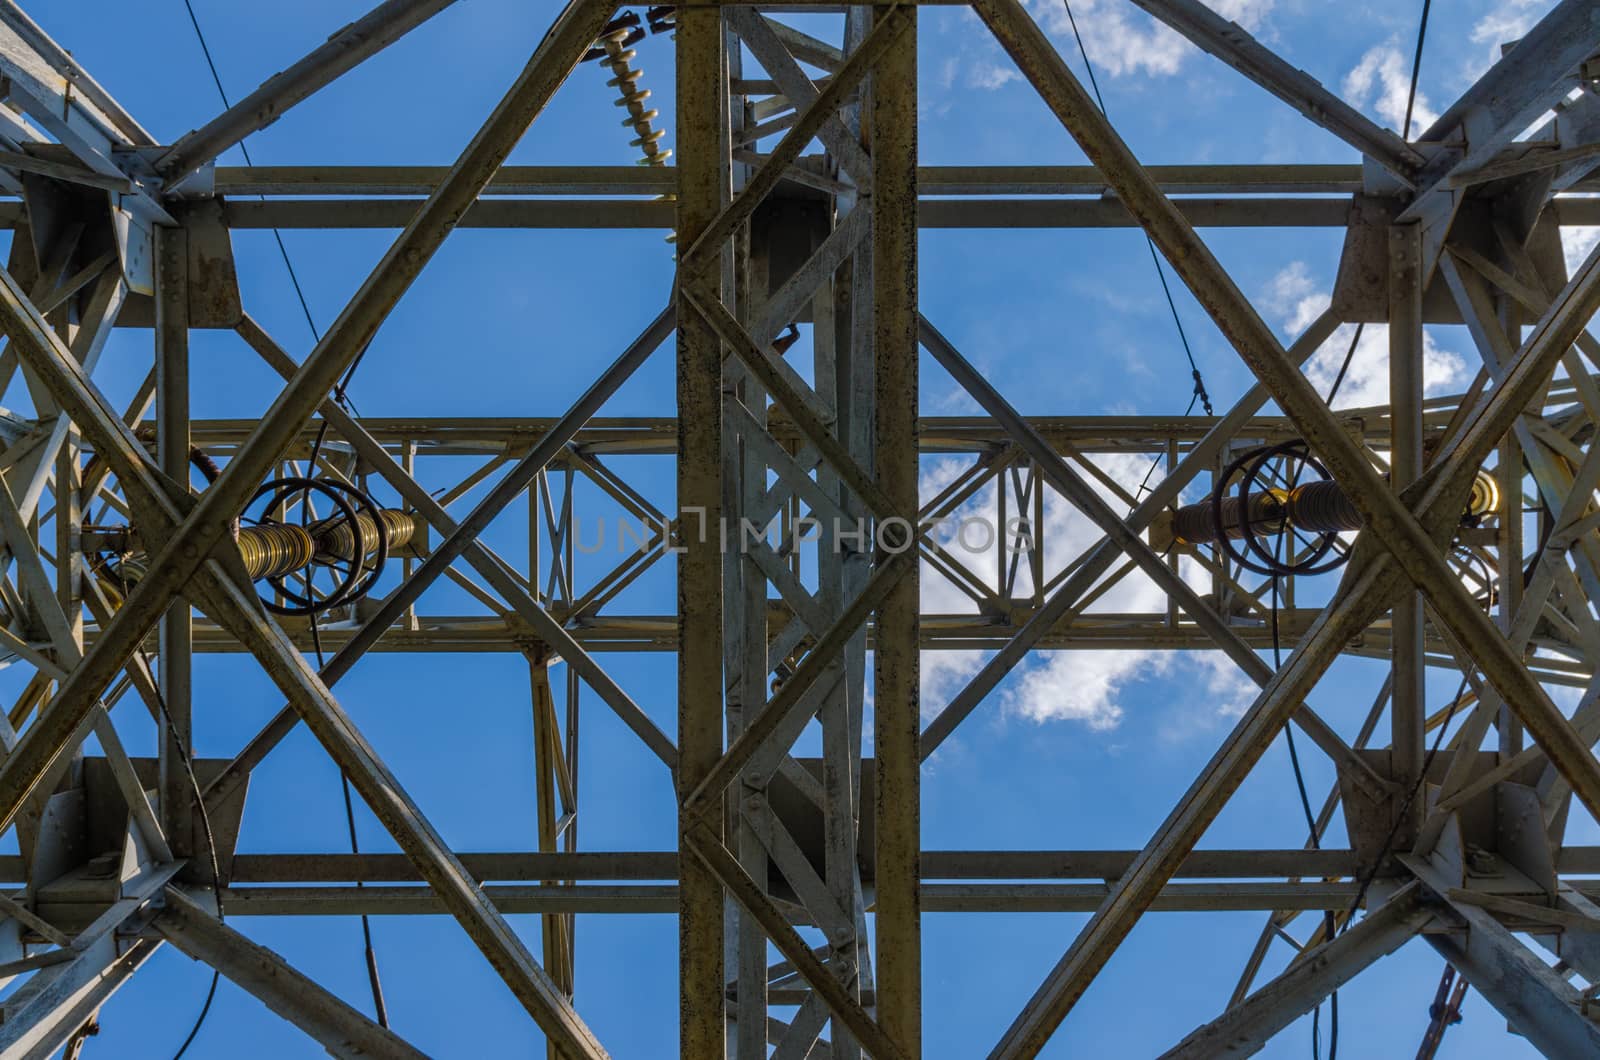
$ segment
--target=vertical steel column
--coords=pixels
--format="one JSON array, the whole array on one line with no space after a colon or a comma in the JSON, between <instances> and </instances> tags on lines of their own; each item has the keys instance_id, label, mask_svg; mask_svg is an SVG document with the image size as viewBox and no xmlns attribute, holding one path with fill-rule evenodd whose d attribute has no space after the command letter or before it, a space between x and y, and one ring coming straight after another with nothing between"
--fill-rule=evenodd
<instances>
[{"instance_id":1,"label":"vertical steel column","mask_svg":"<svg viewBox=\"0 0 1600 1060\"><path fill-rule=\"evenodd\" d=\"M1498 619L1500 625L1508 630L1523 601L1523 566L1524 544L1523 505L1523 458L1521 445L1515 433L1509 433L1500 445L1497 475L1501 506L1497 543L1500 556L1499 570ZM1524 744L1522 724L1508 706L1502 703L1497 716L1498 750L1502 763L1520 753Z\"/></svg>"},{"instance_id":2,"label":"vertical steel column","mask_svg":"<svg viewBox=\"0 0 1600 1060\"><path fill-rule=\"evenodd\" d=\"M1497 542L1500 552L1500 589L1497 602L1497 624L1509 631L1513 618L1521 607L1524 593L1523 570L1524 542L1522 477L1524 464L1524 453L1518 433L1510 432L1500 446L1498 479L1502 508ZM1501 703L1496 720L1498 749L1504 761L1520 752L1524 744L1522 725L1509 706ZM1514 347L1522 345L1521 308L1511 299L1502 294L1498 296L1500 325ZM1545 518L1554 518L1556 513L1553 509ZM1564 267L1560 285L1566 282Z\"/></svg>"},{"instance_id":3,"label":"vertical steel column","mask_svg":"<svg viewBox=\"0 0 1600 1060\"><path fill-rule=\"evenodd\" d=\"M1391 418L1391 488L1398 493L1412 484L1423 471L1422 373L1423 345L1421 249L1420 224L1393 225L1388 232L1389 373ZM1425 656L1423 602L1420 593L1410 591L1397 600L1392 611L1392 685L1391 710L1392 743L1391 774L1403 793L1411 790L1422 772L1425 740ZM1395 838L1400 848L1408 848L1415 840L1426 801L1418 798L1412 802Z\"/></svg>"},{"instance_id":4,"label":"vertical steel column","mask_svg":"<svg viewBox=\"0 0 1600 1060\"><path fill-rule=\"evenodd\" d=\"M559 735L556 731L553 698L548 675L549 657L529 653L533 737L535 756L535 807L538 844L541 851L555 851L557 842L556 791L554 756L560 752ZM572 964L573 944L572 917L560 914L546 914L540 919L545 968L557 985L571 997L574 987ZM528 509L528 592L537 599L542 559L540 544L540 499L545 475L541 472L525 492ZM548 1060L560 1060L554 1044L547 1043Z\"/></svg>"},{"instance_id":5,"label":"vertical steel column","mask_svg":"<svg viewBox=\"0 0 1600 1060\"><path fill-rule=\"evenodd\" d=\"M862 628L844 649L844 678L834 688L818 713L822 728L826 883L833 898L857 928L852 950L843 956L856 973L845 989L857 1000L876 987L859 867L859 824L866 807L861 804L862 749L866 682L866 630ZM871 240L865 239L813 301L817 380L831 379L838 436L857 465L871 468L874 431L871 278ZM837 617L868 581L872 551L864 542L847 546L835 538L819 570L820 602L830 616ZM846 10L842 51L848 56L871 30L873 10L856 5ZM859 1060L863 1052L843 1019L833 1019L830 1041L833 1060ZM864 505L833 476L819 476L850 519L864 520ZM850 135L861 140L863 107L856 101L841 107L840 118ZM870 201L857 194L854 200L838 198L836 225L857 210L870 210Z\"/></svg>"},{"instance_id":6,"label":"vertical steel column","mask_svg":"<svg viewBox=\"0 0 1600 1060\"><path fill-rule=\"evenodd\" d=\"M857 935L847 953L841 954L840 965L846 960L859 971L863 954L857 909L861 904L857 867L857 842L860 759L859 726L851 724L851 710L859 711L862 687L850 681L848 676L831 687L817 713L822 730L822 770L825 880L833 900L857 925ZM834 286L826 282L813 300L813 366L818 389L831 397L843 428L851 404L849 382L840 378L840 369L849 363L837 340ZM837 536L825 532L818 551L817 606L835 622L844 607L844 557ZM830 1043L835 1060L856 1060L860 1054L842 1021L835 1020ZM818 482L832 498L844 495L837 477L819 465ZM845 986L859 1000L860 974ZM861 453L851 452L865 467L868 462ZM846 430L841 430L842 440L849 444Z\"/></svg>"},{"instance_id":7,"label":"vertical steel column","mask_svg":"<svg viewBox=\"0 0 1600 1060\"><path fill-rule=\"evenodd\" d=\"M69 422L56 461L54 537L57 599L67 624L67 632L80 656L84 647L83 592L84 559L79 546L82 523L82 496L81 438L76 426ZM109 321L91 320L87 327L110 329ZM68 337L76 341L69 328Z\"/></svg>"},{"instance_id":8,"label":"vertical steel column","mask_svg":"<svg viewBox=\"0 0 1600 1060\"><path fill-rule=\"evenodd\" d=\"M677 335L678 493L680 548L678 571L679 638L678 735L680 758L676 781L680 800L688 796L713 768L722 750L722 559L719 550L722 492L721 344L714 330L681 299L687 293L709 302L721 299L721 268L709 267L697 273L680 273ZM676 12L678 149L677 246L692 246L723 206L728 181L726 123L718 119L727 104L721 12L715 7L685 6ZM722 813L709 814L698 824L680 813L679 903L680 1055L719 1060L725 1053L723 930L723 899L719 881L699 859L688 855L690 828L708 829L721 841Z\"/></svg>"},{"instance_id":9,"label":"vertical steel column","mask_svg":"<svg viewBox=\"0 0 1600 1060\"><path fill-rule=\"evenodd\" d=\"M529 653L528 660L530 670L535 758L535 791L537 844L541 854L557 852L559 825L557 811L560 788L557 778L557 756L562 753L548 674L549 656L542 653ZM574 991L572 968L573 934L570 914L546 913L540 918L544 967L558 987L570 998ZM547 1042L548 1060L562 1060L554 1042ZM559 881L547 879L540 882L546 886L556 885Z\"/></svg>"},{"instance_id":10,"label":"vertical steel column","mask_svg":"<svg viewBox=\"0 0 1600 1060\"><path fill-rule=\"evenodd\" d=\"M767 609L768 584L765 572L746 552L745 518L762 507L767 487L767 468L755 441L744 436L766 431L768 396L759 381L731 358L723 385L749 411L742 429L728 425L723 442L724 496L730 506L726 513L729 543L723 558L725 643L726 731L731 742L766 704L769 677ZM725 899L725 953L734 966L732 983L736 998L730 1054L739 1058L768 1055L768 938L759 921L730 895ZM749 225L738 229L723 260L723 290L739 322L749 328L764 310L765 287L770 261L755 262ZM756 792L766 784L758 769L746 769L753 793L730 808L730 841L743 868L764 890L769 876L769 857L755 824L765 812L763 798ZM724 43L729 79L743 76L739 39L725 24ZM731 134L744 129L744 102L735 115L731 96L727 126ZM741 185L747 180L749 166L739 165Z\"/></svg>"},{"instance_id":11,"label":"vertical steel column","mask_svg":"<svg viewBox=\"0 0 1600 1060\"><path fill-rule=\"evenodd\" d=\"M158 228L156 239L156 440L158 469L166 476L185 485L189 481L190 411L188 325L187 231L181 228ZM168 717L162 720L159 747L159 796L162 826L175 856L188 857L195 854L193 790L183 759L192 749L192 655L193 641L190 603L181 594L173 601L158 627L160 695ZM196 866L193 871L208 872L210 866Z\"/></svg>"},{"instance_id":12,"label":"vertical steel column","mask_svg":"<svg viewBox=\"0 0 1600 1060\"><path fill-rule=\"evenodd\" d=\"M817 715L822 729L822 777L825 854L824 871L829 894L855 926L855 937L834 963L837 969L851 968L855 974L844 987L857 1001L870 985L871 967L858 857L865 643L864 628L844 648L844 677L830 688ZM870 356L855 357L850 325L854 309L852 297L854 267L865 268L865 255L857 252L817 292L812 301L814 373L818 388L832 397L840 440L861 467L871 467ZM827 533L818 554L818 607L835 622L866 580L871 553L864 545ZM830 496L838 499L847 520L863 518L861 505L824 463L818 465L818 482ZM859 1060L861 1053L844 1020L834 1019L829 1043L833 1060ZM847 127L857 136L859 123L845 116ZM867 364L866 382L862 382L856 365Z\"/></svg>"},{"instance_id":13,"label":"vertical steel column","mask_svg":"<svg viewBox=\"0 0 1600 1060\"><path fill-rule=\"evenodd\" d=\"M877 482L896 509L914 518L918 508L917 110L915 9L911 9L909 29L889 46L871 76L867 121L873 166L872 210L875 402L874 470ZM876 615L875 673L877 1013L883 1030L908 1057L921 1056L920 836L919 579L915 565L887 594ZM913 548L912 527L887 520L879 526L877 550Z\"/></svg>"}]
</instances>

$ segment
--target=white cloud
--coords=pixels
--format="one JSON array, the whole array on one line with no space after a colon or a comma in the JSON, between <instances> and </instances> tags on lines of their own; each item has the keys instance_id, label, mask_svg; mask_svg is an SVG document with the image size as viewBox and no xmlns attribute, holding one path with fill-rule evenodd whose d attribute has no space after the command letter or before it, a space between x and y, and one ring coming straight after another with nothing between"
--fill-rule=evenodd
<instances>
[{"instance_id":1,"label":"white cloud","mask_svg":"<svg viewBox=\"0 0 1600 1060\"><path fill-rule=\"evenodd\" d=\"M1206 681L1206 690L1219 715L1230 718L1241 716L1261 691L1254 682L1245 676L1233 662L1220 652L1210 652L1197 656L1198 663Z\"/></svg>"},{"instance_id":2,"label":"white cloud","mask_svg":"<svg viewBox=\"0 0 1600 1060\"><path fill-rule=\"evenodd\" d=\"M1568 274L1573 275L1600 241L1600 227L1562 227L1560 230Z\"/></svg>"},{"instance_id":3,"label":"white cloud","mask_svg":"<svg viewBox=\"0 0 1600 1060\"><path fill-rule=\"evenodd\" d=\"M1551 0L1498 0L1498 4L1473 25L1471 41L1486 46L1484 68L1500 59L1502 45L1520 40L1534 24L1551 7Z\"/></svg>"},{"instance_id":4,"label":"white cloud","mask_svg":"<svg viewBox=\"0 0 1600 1060\"><path fill-rule=\"evenodd\" d=\"M1296 260L1273 276L1261 300L1289 333L1298 333L1310 325L1329 305L1330 295L1325 291L1320 290L1310 274L1307 263Z\"/></svg>"},{"instance_id":5,"label":"white cloud","mask_svg":"<svg viewBox=\"0 0 1600 1060\"><path fill-rule=\"evenodd\" d=\"M1343 83L1343 94L1353 105L1370 109L1397 131L1403 130L1410 85L1411 60L1394 42L1376 45L1367 51L1355 68L1348 73ZM1419 87L1415 100L1411 130L1413 136L1430 126L1438 116L1430 106L1425 93Z\"/></svg>"},{"instance_id":6,"label":"white cloud","mask_svg":"<svg viewBox=\"0 0 1600 1060\"><path fill-rule=\"evenodd\" d=\"M1072 720L1100 733L1118 728L1125 716L1124 695L1134 684L1154 678L1181 679L1207 690L1207 711L1225 716L1241 708L1240 687L1251 686L1219 652L1174 653L1149 650L1071 650L1034 653L1025 660L995 694L1002 716L1019 717L1034 723ZM1102 535L1093 523L1053 490L1046 490L1042 533L1047 579L1098 542ZM973 652L925 652L922 686L926 712L937 714L979 669L985 657ZM933 537L986 584L993 584L1002 561L1000 544L983 547L986 536L971 527L963 540L960 523L951 521L936 529ZM1141 573L1124 576L1089 607L1089 613L1160 613L1165 607L1166 593ZM977 604L936 569L922 565L922 601L924 614L977 614ZM1099 454L1093 458L1096 465L1131 494L1135 493L1150 467L1150 459L1140 454ZM955 481L972 462L951 457L925 467L920 491L925 502ZM997 498L993 485L984 487L954 513L953 518L995 519ZM1127 503L1104 484L1089 479L1117 512ZM1025 563L1019 566L1016 593L1024 598L1033 586ZM1197 564L1186 563L1183 571L1185 578L1198 585L1201 575Z\"/></svg>"},{"instance_id":7,"label":"white cloud","mask_svg":"<svg viewBox=\"0 0 1600 1060\"><path fill-rule=\"evenodd\" d=\"M1095 71L1115 77L1141 72L1154 76L1176 74L1186 59L1200 52L1184 38L1152 17L1134 11L1124 0L1077 0L1072 11ZM1209 4L1218 14L1254 32L1274 8L1276 0L1214 0ZM1072 41L1072 23L1061 0L1034 0L1030 7L1046 32L1065 38L1075 52L1076 46Z\"/></svg>"},{"instance_id":8,"label":"white cloud","mask_svg":"<svg viewBox=\"0 0 1600 1060\"><path fill-rule=\"evenodd\" d=\"M1151 76L1173 76L1189 58L1201 54L1198 48L1154 18L1132 8L1125 0L1075 0L1071 10L1096 76L1113 78L1142 73ZM996 90L1023 78L987 33L979 27L973 32L964 24L958 53L940 66L937 79L940 88L949 91L957 80L957 64L965 67L964 85L981 90ZM1076 70L1080 62L1072 24L1062 0L1023 0L1043 29L1052 36ZM1251 31L1257 31L1278 0L1211 0L1210 5L1217 13ZM974 24L977 17L966 11Z\"/></svg>"},{"instance_id":9,"label":"white cloud","mask_svg":"<svg viewBox=\"0 0 1600 1060\"><path fill-rule=\"evenodd\" d=\"M1386 404L1388 397L1388 326L1369 323L1363 328L1353 356L1349 352L1357 328L1348 324L1340 326L1320 350L1307 362L1304 372L1318 392L1327 396L1348 354L1351 360L1333 404L1337 409ZM1279 323L1284 334L1292 336L1302 331L1329 305L1331 294L1313 279L1305 262L1295 261L1273 276L1261 298L1262 305ZM1460 354L1439 347L1431 332L1424 331L1423 359L1424 392L1430 394L1446 392L1467 382L1466 362Z\"/></svg>"},{"instance_id":10,"label":"white cloud","mask_svg":"<svg viewBox=\"0 0 1600 1060\"><path fill-rule=\"evenodd\" d=\"M967 81L970 86L985 90L995 90L1011 82L1022 80L1022 75L1014 66L980 61L968 71Z\"/></svg>"},{"instance_id":11,"label":"white cloud","mask_svg":"<svg viewBox=\"0 0 1600 1060\"><path fill-rule=\"evenodd\" d=\"M982 653L966 651L923 651L920 657L920 672L919 693L921 712L925 721L931 720L944 710L951 700L981 668L985 659Z\"/></svg>"},{"instance_id":12,"label":"white cloud","mask_svg":"<svg viewBox=\"0 0 1600 1060\"><path fill-rule=\"evenodd\" d=\"M1023 671L1014 686L1006 693L1005 701L1009 709L1034 722L1062 720L1080 721L1093 731L1108 731L1118 727L1125 713L1118 696L1126 685L1142 676L1151 676L1165 669L1171 657L1160 653L1140 651L1064 651L1044 655L1042 662Z\"/></svg>"}]
</instances>

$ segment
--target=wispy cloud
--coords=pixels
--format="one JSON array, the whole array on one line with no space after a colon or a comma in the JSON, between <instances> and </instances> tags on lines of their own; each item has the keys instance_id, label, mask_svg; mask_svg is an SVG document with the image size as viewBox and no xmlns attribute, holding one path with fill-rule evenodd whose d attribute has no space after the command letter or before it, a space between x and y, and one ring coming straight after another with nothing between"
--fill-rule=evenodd
<instances>
[{"instance_id":1,"label":"wispy cloud","mask_svg":"<svg viewBox=\"0 0 1600 1060\"><path fill-rule=\"evenodd\" d=\"M1186 39L1153 18L1136 11L1123 0L1075 0L1072 13L1095 71L1116 77L1137 73L1169 76L1177 73L1186 60L1200 52ZM1214 0L1209 6L1224 17L1252 31L1258 29L1275 6L1276 0ZM1071 39L1073 25L1061 0L1034 0L1030 6L1036 18L1049 33Z\"/></svg>"},{"instance_id":2,"label":"wispy cloud","mask_svg":"<svg viewBox=\"0 0 1600 1060\"><path fill-rule=\"evenodd\" d=\"M1168 77L1177 74L1200 50L1163 24L1121 0L1073 0L1072 13L1097 77L1114 79L1132 75ZM954 52L930 72L929 87L937 86L939 99L922 99L918 105L927 118L948 115L957 90L995 91L1023 80L1020 73L969 9L959 21L959 29L948 27L943 31L960 33L953 42ZM1067 9L1061 0L1022 0L1074 66L1078 65L1078 51ZM1210 6L1220 14L1252 31L1259 30L1278 0L1211 0Z\"/></svg>"},{"instance_id":3,"label":"wispy cloud","mask_svg":"<svg viewBox=\"0 0 1600 1060\"><path fill-rule=\"evenodd\" d=\"M1349 348L1355 337L1355 325L1343 324L1305 366L1305 374L1320 393L1327 396L1348 354L1350 363L1333 404L1338 408L1363 407L1388 402L1388 325L1369 324L1364 327L1352 355ZM1283 334L1293 336L1304 330L1330 303L1331 293L1313 278L1305 262L1294 261L1274 275L1259 301L1278 324ZM1425 393L1443 393L1467 380L1466 362L1460 354L1439 347L1431 332L1424 331L1423 374Z\"/></svg>"},{"instance_id":4,"label":"wispy cloud","mask_svg":"<svg viewBox=\"0 0 1600 1060\"><path fill-rule=\"evenodd\" d=\"M1368 109L1399 132L1403 129L1410 87L1410 59L1394 41L1371 47L1343 81L1343 95L1354 105ZM1429 103L1426 95L1419 86L1415 101L1411 130L1413 134L1431 125L1438 116Z\"/></svg>"},{"instance_id":5,"label":"wispy cloud","mask_svg":"<svg viewBox=\"0 0 1600 1060\"><path fill-rule=\"evenodd\" d=\"M1176 653L1151 650L1062 650L1032 654L994 695L1003 717L1019 718L1035 724L1061 721L1076 722L1097 733L1115 730L1125 721L1128 693L1139 684L1154 680L1178 680L1207 689L1208 715L1226 716L1240 708L1241 688L1253 688L1219 652ZM1041 531L1048 578L1100 541L1100 529L1057 493L1047 490ZM928 714L939 711L984 664L980 653L924 652L922 690ZM1158 613L1165 607L1165 592L1140 573L1124 576L1089 608L1090 613ZM1001 562L1000 544L974 550L963 546L960 525L952 521L937 529L935 537L987 584L994 584ZM935 569L923 565L922 600L924 613L976 614L975 602ZM1099 454L1093 458L1097 466L1129 493L1135 492L1151 464L1140 454ZM951 457L925 467L921 491L925 501L956 480L971 462ZM994 518L997 498L991 485L979 492L955 513L956 517ZM1016 593L1023 597L1032 590L1025 563L1019 571ZM1101 482L1094 486L1116 509L1126 503ZM1185 563L1184 576L1197 584L1201 576L1195 565ZM967 534L966 545L976 545L982 535Z\"/></svg>"},{"instance_id":6,"label":"wispy cloud","mask_svg":"<svg viewBox=\"0 0 1600 1060\"><path fill-rule=\"evenodd\" d=\"M1502 46L1521 39L1535 23L1552 5L1552 0L1499 0L1498 4L1475 23L1471 32L1471 41L1485 46L1481 68L1487 68L1500 58Z\"/></svg>"},{"instance_id":7,"label":"wispy cloud","mask_svg":"<svg viewBox=\"0 0 1600 1060\"><path fill-rule=\"evenodd\" d=\"M1568 275L1574 274L1600 241L1600 227L1562 227L1560 231Z\"/></svg>"},{"instance_id":8,"label":"wispy cloud","mask_svg":"<svg viewBox=\"0 0 1600 1060\"><path fill-rule=\"evenodd\" d=\"M971 86L979 89L992 91L1012 82L1022 80L1022 75L1014 66L998 63L979 61L970 68L967 75L967 83Z\"/></svg>"}]
</instances>

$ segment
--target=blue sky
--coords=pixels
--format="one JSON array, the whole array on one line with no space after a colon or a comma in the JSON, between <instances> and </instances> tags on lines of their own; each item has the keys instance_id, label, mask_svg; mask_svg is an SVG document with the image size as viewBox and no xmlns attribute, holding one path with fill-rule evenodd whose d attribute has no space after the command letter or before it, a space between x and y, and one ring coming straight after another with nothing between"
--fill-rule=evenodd
<instances>
[{"instance_id":1,"label":"blue sky","mask_svg":"<svg viewBox=\"0 0 1600 1060\"><path fill-rule=\"evenodd\" d=\"M924 783L925 848L1140 848L1250 697L1230 668L1209 656L1078 653L1031 659L928 765ZM454 234L379 335L350 394L366 416L557 415L669 298L672 260L659 232L465 231ZM921 243L921 300L930 317L1022 411L1041 414L1180 413L1189 400L1188 373L1142 239L1135 231L925 231ZM526 665L511 656L377 656L338 685L339 697L444 835L460 850L530 849L535 841ZM560 6L552 1L464 0L249 141L256 163L449 163L503 92ZM1126 0L1081 0L1075 5L1112 119L1145 162L1355 162L1355 153L1262 91L1154 25ZM1262 913L1147 916L1055 1038L1046 1056L1156 1054L1220 1010L1262 923ZM1083 157L969 12L936 7L922 13L919 133L924 164L1080 163ZM985 1054L1084 921L1083 915L925 916L926 1055L965 1058ZM543 1055L534 1028L451 919L373 922L389 1007L398 1031L437 1056ZM129 6L96 0L46 0L28 10L163 143L202 123L220 107L181 0ZM1419 5L1233 0L1213 4L1375 118L1399 126ZM577 1009L617 1057L662 1057L676 1052L675 922L670 916L580 918ZM586 850L671 849L674 805L666 772L592 695L584 694L581 837ZM1325 304L1342 236L1334 230L1208 230L1205 239L1272 323L1290 338ZM240 851L339 851L345 847L336 770L302 730L254 776ZM350 0L283 0L271 6L192 0L235 100L367 8ZM85 1056L167 1057L188 1030L209 977L203 968L166 949L106 1007ZM1340 993L1343 1055L1407 1054L1420 1039L1442 962L1416 942ZM1418 101L1419 126L1445 107L1548 2L1461 0L1434 10ZM599 68L581 67L512 155L512 163L630 163L634 158ZM282 702L250 659L204 656L197 661L196 730L201 755L229 756ZM360 1007L368 1004L356 921L256 918L236 925ZM1283 746L1274 748L1204 839L1206 847L1299 846L1305 837ZM394 236L386 230L284 233L319 327L330 322ZM254 417L271 401L276 380L231 333L194 336L195 415ZM226 981L191 1056L316 1056L317 1047ZM235 236L246 307L298 358L312 345L269 232ZM1185 291L1176 290L1179 311L1219 411L1248 387L1248 374ZM1383 675L1380 664L1352 659L1334 668L1313 703L1352 736ZM670 655L605 657L620 682L670 734L676 713ZM1445 1058L1534 1055L1474 993L1463 1025L1446 1036ZM671 347L658 353L606 407L606 415L671 415ZM109 394L125 395L149 367L149 333L118 331L98 379ZM1445 393L1477 367L1464 331L1430 334L1430 382ZM1383 400L1382 335L1369 328L1345 394L1356 405ZM672 50L664 37L638 47L655 106L672 115ZM671 462L643 457L616 467L660 507L671 508ZM939 707L977 660L930 657L925 706ZM969 412L972 407L925 358L922 408L929 414ZM1059 0L1031 0L1030 9L1080 70ZM663 569L628 598L642 610L671 610L671 573ZM1310 1049L1308 1020L1281 1035L1262 1056L1303 1056ZM515 556L526 515L511 511L489 539ZM126 710L121 720L134 753L150 753L154 735ZM1333 779L1325 760L1306 755L1314 799ZM363 812L363 849L393 849L387 835ZM448 585L424 598L436 613L467 606ZM837 20L812 16L795 23L836 38ZM1062 544L1083 546L1083 528L1062 516ZM1308 369L1315 381L1331 379L1330 352ZM1457 681L1443 672L1431 684L1438 704ZM513 922L536 947L538 920L519 916ZM930 458L923 467L930 484L951 470ZM1276 946L1265 975L1287 960Z\"/></svg>"}]
</instances>

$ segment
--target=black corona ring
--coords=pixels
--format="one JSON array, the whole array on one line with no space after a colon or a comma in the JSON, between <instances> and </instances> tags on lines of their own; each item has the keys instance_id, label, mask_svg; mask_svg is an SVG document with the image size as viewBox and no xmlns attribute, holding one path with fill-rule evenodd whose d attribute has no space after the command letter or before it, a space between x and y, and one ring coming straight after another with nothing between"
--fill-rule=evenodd
<instances>
[{"instance_id":1,"label":"black corona ring","mask_svg":"<svg viewBox=\"0 0 1600 1060\"><path fill-rule=\"evenodd\" d=\"M254 494L245 510L261 507L262 515L250 522L253 528L270 533L250 537L265 554L255 561L266 564L260 579L274 590L277 596L261 595L264 608L278 615L309 617L350 603L368 594L380 578L389 555L390 529L380 508L367 493L352 485L335 480L292 476L267 481ZM334 591L319 598L313 586L318 569L328 570L337 577ZM319 495L333 507L333 514L308 523L312 500ZM273 513L291 509L297 503L302 519L298 524L283 523ZM305 592L291 588L288 581L295 572L301 572ZM301 532L276 535L269 532L279 527ZM316 546L305 546L307 529Z\"/></svg>"},{"instance_id":2,"label":"black corona ring","mask_svg":"<svg viewBox=\"0 0 1600 1060\"><path fill-rule=\"evenodd\" d=\"M1327 482L1330 477L1325 467L1315 458L1302 440L1296 439L1244 452L1226 467L1211 498L1211 515L1216 544L1241 568L1268 576L1321 574L1347 563L1348 554L1334 550L1341 530L1319 531L1307 539L1308 551L1296 558L1285 559L1264 544L1258 526L1275 535L1287 533L1305 537L1287 518L1286 502L1306 478L1308 482ZM1236 508L1228 512L1230 487L1234 492ZM1245 544L1241 550L1230 530ZM1264 521L1253 517L1258 514L1267 516ZM1301 497L1302 504L1311 498Z\"/></svg>"}]
</instances>

